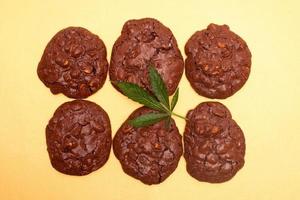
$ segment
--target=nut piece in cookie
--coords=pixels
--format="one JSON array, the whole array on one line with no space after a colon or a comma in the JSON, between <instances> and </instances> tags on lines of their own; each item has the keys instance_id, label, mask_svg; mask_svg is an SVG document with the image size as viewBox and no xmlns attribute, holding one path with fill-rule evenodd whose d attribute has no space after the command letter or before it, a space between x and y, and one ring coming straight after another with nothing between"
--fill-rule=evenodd
<instances>
[{"instance_id":1,"label":"nut piece in cookie","mask_svg":"<svg viewBox=\"0 0 300 200\"><path fill-rule=\"evenodd\" d=\"M232 95L242 88L249 76L251 65L251 53L245 41L240 37L231 31L227 25L220 26L215 24L211 24L205 29L194 33L185 45L185 52L187 56L185 63L186 76L194 90L200 95L210 98L224 99Z\"/></svg>"},{"instance_id":2,"label":"nut piece in cookie","mask_svg":"<svg viewBox=\"0 0 300 200\"><path fill-rule=\"evenodd\" d=\"M45 49L38 66L37 72L40 79L50 89L53 94L62 93L68 97L78 99L86 98L100 89L103 85L107 76L108 64L106 57L106 49L104 43L98 36L83 28L79 27L69 27L58 32L50 41Z\"/></svg>"},{"instance_id":3,"label":"nut piece in cookie","mask_svg":"<svg viewBox=\"0 0 300 200\"><path fill-rule=\"evenodd\" d=\"M170 29L165 26L156 19L144 18L145 19L131 20L127 21L124 25L121 34L113 46L110 64L109 73L111 81L120 81L129 82L137 84L150 92L152 91L148 77L148 69L150 65L156 68L164 81L169 95L174 93L182 76L184 68L184 62L176 41Z\"/></svg>"},{"instance_id":4,"label":"nut piece in cookie","mask_svg":"<svg viewBox=\"0 0 300 200\"><path fill-rule=\"evenodd\" d=\"M82 176L80 175L86 175L100 168L105 164L109 157L112 142L111 133L111 127L109 118L106 112L98 105L92 102L83 100L77 100L65 103L58 107L48 124L46 130L46 134L47 148L52 166L58 171L65 174Z\"/></svg>"},{"instance_id":5,"label":"nut piece in cookie","mask_svg":"<svg viewBox=\"0 0 300 200\"><path fill-rule=\"evenodd\" d=\"M117 132L113 140L113 147L114 153L120 162L125 173L141 181L146 184L157 184L162 182L175 171L183 151L182 146L182 138L173 119L171 121L169 130L165 125L164 121L161 121L153 125L145 127L135 128L127 123L130 120L144 114L150 113L155 111L145 107L141 107L133 112L129 117L122 125Z\"/></svg>"},{"instance_id":6,"label":"nut piece in cookie","mask_svg":"<svg viewBox=\"0 0 300 200\"><path fill-rule=\"evenodd\" d=\"M186 161L186 167L189 174L193 177L200 181L215 183L221 183L229 180L244 166L245 146L245 141L243 133L241 129L231 117L230 111L225 106L220 103L214 102L205 102L200 104L194 109L189 111L187 115L187 122L184 133L184 157Z\"/></svg>"}]
</instances>

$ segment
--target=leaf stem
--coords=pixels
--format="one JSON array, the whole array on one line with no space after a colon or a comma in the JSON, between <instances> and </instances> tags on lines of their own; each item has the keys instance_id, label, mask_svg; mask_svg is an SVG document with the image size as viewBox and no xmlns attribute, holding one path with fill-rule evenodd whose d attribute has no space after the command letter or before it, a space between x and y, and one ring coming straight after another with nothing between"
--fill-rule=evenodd
<instances>
[{"instance_id":1,"label":"leaf stem","mask_svg":"<svg viewBox=\"0 0 300 200\"><path fill-rule=\"evenodd\" d=\"M165 105L160 102L161 105L170 116L171 114L171 113L170 109L165 106Z\"/></svg>"},{"instance_id":2,"label":"leaf stem","mask_svg":"<svg viewBox=\"0 0 300 200\"><path fill-rule=\"evenodd\" d=\"M187 118L183 116L173 112L164 105L161 103L162 106L165 110L167 114L171 116L172 115L173 115L182 119L183 119L187 121L188 119Z\"/></svg>"},{"instance_id":3,"label":"leaf stem","mask_svg":"<svg viewBox=\"0 0 300 200\"><path fill-rule=\"evenodd\" d=\"M185 121L189 120L185 117L181 115L177 114L173 112L171 112L171 114L182 119L187 120Z\"/></svg>"}]
</instances>

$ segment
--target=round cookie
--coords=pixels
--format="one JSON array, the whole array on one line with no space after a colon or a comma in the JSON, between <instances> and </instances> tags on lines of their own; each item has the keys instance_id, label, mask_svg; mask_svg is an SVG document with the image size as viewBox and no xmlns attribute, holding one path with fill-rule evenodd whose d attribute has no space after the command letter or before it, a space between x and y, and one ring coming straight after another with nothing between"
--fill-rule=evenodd
<instances>
[{"instance_id":1,"label":"round cookie","mask_svg":"<svg viewBox=\"0 0 300 200\"><path fill-rule=\"evenodd\" d=\"M232 118L229 110L225 106L220 103L214 102L205 102L200 104L194 109L189 111L187 115L187 122L184 133L184 157L186 161L186 167L189 174L198 180L213 183L221 183L229 180L244 166L245 144L245 139L242 130Z\"/></svg>"},{"instance_id":2,"label":"round cookie","mask_svg":"<svg viewBox=\"0 0 300 200\"><path fill-rule=\"evenodd\" d=\"M111 133L111 127L109 118L106 112L98 105L92 102L83 100L77 100L65 103L58 107L48 124L46 130L46 134L47 148L51 163L54 168L60 172L71 175L79 175L79 176L88 174L100 168L105 164L109 157L112 142Z\"/></svg>"},{"instance_id":3,"label":"round cookie","mask_svg":"<svg viewBox=\"0 0 300 200\"><path fill-rule=\"evenodd\" d=\"M116 41L113 47L109 71L111 81L120 81L129 82L137 84L150 92L151 92L150 83L148 77L148 71L149 65L155 66L165 83L169 95L174 93L182 76L184 68L184 62L176 41L171 31L171 30L155 19L145 18L144 19L130 20L125 23L122 29L121 35Z\"/></svg>"},{"instance_id":4,"label":"round cookie","mask_svg":"<svg viewBox=\"0 0 300 200\"><path fill-rule=\"evenodd\" d=\"M100 38L84 28L78 27L69 27L58 32L50 41L45 49L38 66L37 72L40 79L51 91L54 94L62 93L68 97L79 99L88 97L100 89L103 85L107 76L108 64L106 57L106 49L104 44Z\"/></svg>"},{"instance_id":5,"label":"round cookie","mask_svg":"<svg viewBox=\"0 0 300 200\"><path fill-rule=\"evenodd\" d=\"M220 26L215 24L210 24L207 29L195 32L185 45L185 52L187 56L185 63L186 76L194 90L200 95L210 98L224 99L232 95L240 89L246 82L249 76L251 65L251 54L245 41L240 37L231 31L227 25Z\"/></svg>"},{"instance_id":6,"label":"round cookie","mask_svg":"<svg viewBox=\"0 0 300 200\"><path fill-rule=\"evenodd\" d=\"M127 121L135 118L143 114L157 112L145 107L141 107L133 112L118 130L113 141L113 147L114 153L120 162L125 173L141 181L146 184L157 184L162 182L175 170L177 166L183 151L182 146L182 138L173 119L171 121L170 128L167 130L163 120L153 125L145 127L135 128L128 124Z\"/></svg>"}]
</instances>

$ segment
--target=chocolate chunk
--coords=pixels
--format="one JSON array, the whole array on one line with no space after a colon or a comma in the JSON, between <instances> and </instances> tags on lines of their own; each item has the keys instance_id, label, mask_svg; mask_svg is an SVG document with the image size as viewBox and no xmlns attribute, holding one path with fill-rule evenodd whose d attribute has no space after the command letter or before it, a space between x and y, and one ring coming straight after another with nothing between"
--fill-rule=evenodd
<instances>
[{"instance_id":1,"label":"chocolate chunk","mask_svg":"<svg viewBox=\"0 0 300 200\"><path fill-rule=\"evenodd\" d=\"M185 128L184 137L184 157L186 161L186 167L189 174L198 180L213 183L218 183L230 180L244 165L245 145L245 141L243 133L241 129L231 117L230 111L225 106L220 103L214 102L205 102L200 104L194 109L189 111L187 115L188 120Z\"/></svg>"},{"instance_id":2,"label":"chocolate chunk","mask_svg":"<svg viewBox=\"0 0 300 200\"><path fill-rule=\"evenodd\" d=\"M193 89L200 95L210 98L224 99L236 93L246 82L249 76L251 65L251 54L245 41L240 37L231 31L227 25L220 26L215 24L210 24L205 30L197 31L188 41L185 46L185 52L187 56L185 63L186 75Z\"/></svg>"},{"instance_id":3,"label":"chocolate chunk","mask_svg":"<svg viewBox=\"0 0 300 200\"><path fill-rule=\"evenodd\" d=\"M174 93L182 76L184 67L184 62L176 41L170 29L169 29L158 21L154 19L144 18L145 19L134 20L130 20L125 23L122 30L121 36L118 38L113 47L110 65L109 73L111 81L122 81L135 83L151 92L148 76L148 71L149 65L153 65L157 69L165 83L169 95Z\"/></svg>"},{"instance_id":4,"label":"chocolate chunk","mask_svg":"<svg viewBox=\"0 0 300 200\"><path fill-rule=\"evenodd\" d=\"M182 153L182 138L178 131L174 120L171 120L170 129L166 128L164 121L161 121L153 125L145 127L135 128L128 124L128 120L133 119L143 114L155 112L156 111L143 107L134 111L118 130L113 141L113 147L115 155L120 162L125 173L141 181L146 184L157 184L163 182L176 168Z\"/></svg>"},{"instance_id":5,"label":"chocolate chunk","mask_svg":"<svg viewBox=\"0 0 300 200\"><path fill-rule=\"evenodd\" d=\"M102 40L96 35L81 27L69 27L58 32L49 42L39 63L37 71L40 80L50 89L53 94L62 93L71 98L79 99L88 97L100 89L103 85L107 76L108 64L106 57L106 49Z\"/></svg>"},{"instance_id":6,"label":"chocolate chunk","mask_svg":"<svg viewBox=\"0 0 300 200\"><path fill-rule=\"evenodd\" d=\"M100 168L105 164L109 157L112 140L111 135L111 127L109 118L106 112L98 105L92 102L83 100L77 100L65 103L58 107L48 124L46 130L47 148L52 166L58 171L65 174L82 176L80 175L86 175Z\"/></svg>"}]
</instances>

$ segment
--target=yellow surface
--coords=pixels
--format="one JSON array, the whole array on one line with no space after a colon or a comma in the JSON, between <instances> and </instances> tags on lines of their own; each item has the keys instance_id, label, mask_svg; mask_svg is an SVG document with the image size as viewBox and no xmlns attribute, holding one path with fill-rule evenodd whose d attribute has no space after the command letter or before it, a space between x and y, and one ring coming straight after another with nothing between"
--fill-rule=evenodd
<instances>
[{"instance_id":1,"label":"yellow surface","mask_svg":"<svg viewBox=\"0 0 300 200\"><path fill-rule=\"evenodd\" d=\"M40 1L28 0L24 1L0 0L0 200L44 200L53 199L58 200L105 199L109 200L196 199L208 200L213 199L271 199L299 199L300 179L300 73L300 39L299 35L300 3L296 0L275 1L253 0L249 4L241 0L213 1L187 0L180 1L136 0L131 2L123 0L91 1L62 0ZM60 174L51 167L46 149L44 129L48 121L57 107L64 102L72 100L62 95L53 96L37 77L36 69L44 48L51 37L59 30L71 25L84 27L99 35L105 43L110 57L112 45L120 33L123 23L130 18L154 17L158 19L172 30L177 40L182 53L185 42L196 30L203 29L211 22L230 25L231 29L245 39L249 46L253 56L252 70L248 82L239 92L226 100L221 100L231 111L234 118L244 131L247 145L245 166L231 181L221 184L210 184L197 181L189 176L185 169L185 162L182 158L176 171L164 183L154 186L147 186L123 173L119 163L112 153L108 162L103 168L85 177L76 177ZM139 106L114 90L107 80L104 87L89 99L101 105L109 114L112 124L113 134L132 111ZM180 96L176 112L184 114L199 103L209 99L196 95L183 75L180 85ZM184 121L175 119L182 134L184 127Z\"/></svg>"}]
</instances>

